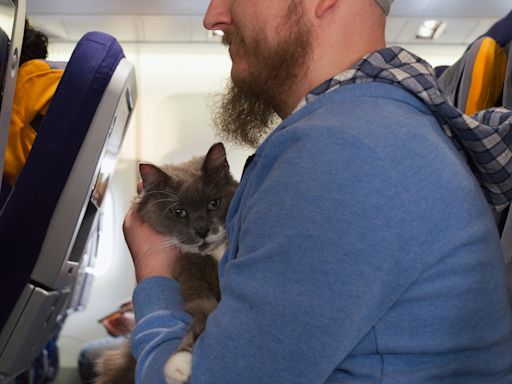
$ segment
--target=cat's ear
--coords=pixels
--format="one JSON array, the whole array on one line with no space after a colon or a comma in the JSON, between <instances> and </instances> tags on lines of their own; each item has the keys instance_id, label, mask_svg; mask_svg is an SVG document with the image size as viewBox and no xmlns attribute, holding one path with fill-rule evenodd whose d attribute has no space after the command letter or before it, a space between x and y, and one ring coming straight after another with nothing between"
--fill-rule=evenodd
<instances>
[{"instance_id":1,"label":"cat's ear","mask_svg":"<svg viewBox=\"0 0 512 384\"><path fill-rule=\"evenodd\" d=\"M203 172L207 174L223 174L229 172L229 165L227 161L226 152L223 144L219 142L213 145L209 150L205 158L203 165Z\"/></svg>"},{"instance_id":2,"label":"cat's ear","mask_svg":"<svg viewBox=\"0 0 512 384\"><path fill-rule=\"evenodd\" d=\"M166 173L156 166L148 163L139 163L139 172L142 180L143 188L146 191L155 186L165 181L169 177Z\"/></svg>"}]
</instances>

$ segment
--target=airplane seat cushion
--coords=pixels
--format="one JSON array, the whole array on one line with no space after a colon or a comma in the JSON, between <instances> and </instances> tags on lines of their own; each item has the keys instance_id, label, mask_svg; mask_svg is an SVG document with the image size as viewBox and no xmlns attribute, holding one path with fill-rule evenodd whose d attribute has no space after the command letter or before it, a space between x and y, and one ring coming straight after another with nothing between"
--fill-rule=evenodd
<instances>
[{"instance_id":1,"label":"airplane seat cushion","mask_svg":"<svg viewBox=\"0 0 512 384\"><path fill-rule=\"evenodd\" d=\"M6 179L2 178L0 193L0 213L10 193L11 189L12 188L10 184Z\"/></svg>"},{"instance_id":2,"label":"airplane seat cushion","mask_svg":"<svg viewBox=\"0 0 512 384\"><path fill-rule=\"evenodd\" d=\"M124 56L122 49L116 39L109 35L98 32L90 32L81 39L74 50L45 117L42 122L27 161L0 216L0 288L3 293L3 304L0 308L0 327L3 326L28 280L35 264L54 210L103 94L119 62Z\"/></svg>"},{"instance_id":3,"label":"airplane seat cushion","mask_svg":"<svg viewBox=\"0 0 512 384\"><path fill-rule=\"evenodd\" d=\"M492 25L485 33L469 44L463 56L455 63L447 68L443 67L436 68L436 75L439 84L445 95L457 108L466 113L470 114L482 109L497 106L512 108L512 81L511 77L512 67L512 11ZM482 94L477 90L484 88ZM473 71L477 72L475 77ZM499 84L501 78L503 83ZM498 84L497 88L493 84Z\"/></svg>"},{"instance_id":4,"label":"airplane seat cushion","mask_svg":"<svg viewBox=\"0 0 512 384\"><path fill-rule=\"evenodd\" d=\"M472 58L472 67L469 71L465 69L462 79L461 88L459 91L459 103L466 114L471 115L481 110L498 105L503 92L505 77L505 72L507 65L507 55L504 49L493 39L489 37L483 37L475 54Z\"/></svg>"},{"instance_id":5,"label":"airplane seat cushion","mask_svg":"<svg viewBox=\"0 0 512 384\"><path fill-rule=\"evenodd\" d=\"M504 87L503 96L503 106L507 108L512 109L512 39L507 45L505 49L508 54L508 62L505 75Z\"/></svg>"},{"instance_id":6,"label":"airplane seat cushion","mask_svg":"<svg viewBox=\"0 0 512 384\"><path fill-rule=\"evenodd\" d=\"M451 66L445 65L442 65L434 67L435 75L436 78L438 78L443 75L443 73Z\"/></svg>"}]
</instances>

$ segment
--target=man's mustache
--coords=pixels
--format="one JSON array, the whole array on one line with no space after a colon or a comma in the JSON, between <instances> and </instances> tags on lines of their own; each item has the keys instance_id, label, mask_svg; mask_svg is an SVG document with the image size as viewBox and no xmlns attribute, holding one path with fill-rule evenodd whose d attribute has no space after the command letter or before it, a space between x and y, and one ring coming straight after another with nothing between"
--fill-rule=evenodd
<instances>
[{"instance_id":1,"label":"man's mustache","mask_svg":"<svg viewBox=\"0 0 512 384\"><path fill-rule=\"evenodd\" d=\"M230 46L234 43L238 46L244 46L244 41L240 33L238 32L224 32L224 34L221 41L224 46Z\"/></svg>"}]
</instances>

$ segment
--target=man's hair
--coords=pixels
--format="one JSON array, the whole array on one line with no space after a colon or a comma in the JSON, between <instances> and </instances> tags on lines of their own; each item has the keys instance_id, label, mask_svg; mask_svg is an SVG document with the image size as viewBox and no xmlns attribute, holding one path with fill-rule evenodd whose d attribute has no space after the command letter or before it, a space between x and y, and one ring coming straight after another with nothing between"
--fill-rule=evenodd
<instances>
[{"instance_id":1,"label":"man's hair","mask_svg":"<svg viewBox=\"0 0 512 384\"><path fill-rule=\"evenodd\" d=\"M34 29L26 19L25 21L25 25L20 61L20 65L27 61L34 59L46 59L48 53L47 49L48 45L48 37L42 32Z\"/></svg>"}]
</instances>

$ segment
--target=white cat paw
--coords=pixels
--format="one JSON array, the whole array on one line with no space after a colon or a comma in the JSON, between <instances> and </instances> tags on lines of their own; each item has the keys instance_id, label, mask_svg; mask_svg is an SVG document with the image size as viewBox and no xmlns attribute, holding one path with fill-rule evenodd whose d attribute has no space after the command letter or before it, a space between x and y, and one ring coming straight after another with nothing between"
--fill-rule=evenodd
<instances>
[{"instance_id":1,"label":"white cat paw","mask_svg":"<svg viewBox=\"0 0 512 384\"><path fill-rule=\"evenodd\" d=\"M190 352L182 351L174 354L167 362L164 368L165 377L167 384L181 384L186 382L190 379L192 362L192 355Z\"/></svg>"}]
</instances>

